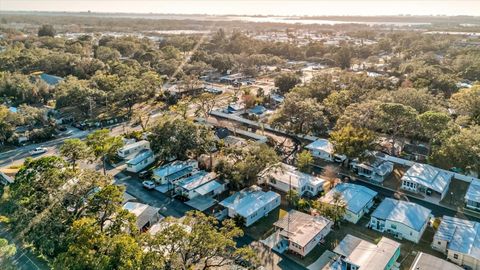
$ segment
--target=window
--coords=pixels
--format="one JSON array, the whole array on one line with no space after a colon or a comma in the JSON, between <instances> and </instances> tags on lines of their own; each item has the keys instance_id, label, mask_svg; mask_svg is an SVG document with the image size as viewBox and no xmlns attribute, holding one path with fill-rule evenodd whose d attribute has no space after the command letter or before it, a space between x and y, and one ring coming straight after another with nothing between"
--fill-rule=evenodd
<instances>
[{"instance_id":1,"label":"window","mask_svg":"<svg viewBox=\"0 0 480 270\"><path fill-rule=\"evenodd\" d=\"M276 184L276 180L274 178L270 178L270 183L275 184Z\"/></svg>"},{"instance_id":2,"label":"window","mask_svg":"<svg viewBox=\"0 0 480 270\"><path fill-rule=\"evenodd\" d=\"M439 244L437 245L441 245L441 242L440 241L436 242Z\"/></svg>"},{"instance_id":3,"label":"window","mask_svg":"<svg viewBox=\"0 0 480 270\"><path fill-rule=\"evenodd\" d=\"M454 256L454 259L458 259L458 254L454 254L453 258Z\"/></svg>"},{"instance_id":4,"label":"window","mask_svg":"<svg viewBox=\"0 0 480 270\"><path fill-rule=\"evenodd\" d=\"M391 228L393 229L397 229L396 225L395 224L391 224Z\"/></svg>"}]
</instances>

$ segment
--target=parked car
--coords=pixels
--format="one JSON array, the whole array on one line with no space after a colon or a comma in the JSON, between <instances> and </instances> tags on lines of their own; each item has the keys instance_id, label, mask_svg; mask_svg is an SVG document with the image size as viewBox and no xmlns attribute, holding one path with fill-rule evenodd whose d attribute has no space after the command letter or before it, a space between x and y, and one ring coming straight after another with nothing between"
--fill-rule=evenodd
<instances>
[{"instance_id":1,"label":"parked car","mask_svg":"<svg viewBox=\"0 0 480 270\"><path fill-rule=\"evenodd\" d=\"M155 185L153 181L143 181L142 183L144 188L148 189L150 190L155 188Z\"/></svg>"},{"instance_id":2,"label":"parked car","mask_svg":"<svg viewBox=\"0 0 480 270\"><path fill-rule=\"evenodd\" d=\"M47 149L43 147L38 147L34 149L29 152L31 156L32 154L32 156L35 155L39 155L47 152Z\"/></svg>"},{"instance_id":3,"label":"parked car","mask_svg":"<svg viewBox=\"0 0 480 270\"><path fill-rule=\"evenodd\" d=\"M145 179L151 177L152 175L152 171L150 170L144 170L146 171L142 171L138 173L139 178Z\"/></svg>"}]
</instances>

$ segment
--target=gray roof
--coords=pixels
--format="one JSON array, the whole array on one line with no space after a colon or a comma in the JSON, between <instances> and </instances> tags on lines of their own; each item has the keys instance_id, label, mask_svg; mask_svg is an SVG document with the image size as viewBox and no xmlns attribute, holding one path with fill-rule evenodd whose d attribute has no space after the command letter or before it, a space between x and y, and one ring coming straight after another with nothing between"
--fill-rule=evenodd
<instances>
[{"instance_id":1,"label":"gray roof","mask_svg":"<svg viewBox=\"0 0 480 270\"><path fill-rule=\"evenodd\" d=\"M453 174L444 170L442 170L426 164L415 163L414 165L410 167L402 178L402 180L406 180L412 182L417 183L440 193L442 193L447 189L450 182L453 176Z\"/></svg>"},{"instance_id":2,"label":"gray roof","mask_svg":"<svg viewBox=\"0 0 480 270\"><path fill-rule=\"evenodd\" d=\"M278 198L279 200L280 195L272 191L266 192L262 191L260 187L254 185L239 192L237 192L219 203L224 207L234 209L235 212L244 217L248 217L251 214L257 211L261 208L267 205L271 202Z\"/></svg>"},{"instance_id":3,"label":"gray roof","mask_svg":"<svg viewBox=\"0 0 480 270\"><path fill-rule=\"evenodd\" d=\"M447 248L463 254L468 254L480 261L480 223L472 221L460 219L454 217L444 216L440 225L434 237L434 240L444 240L448 242Z\"/></svg>"},{"instance_id":4,"label":"gray roof","mask_svg":"<svg viewBox=\"0 0 480 270\"><path fill-rule=\"evenodd\" d=\"M378 193L363 186L349 183L341 183L336 186L327 193L324 197L320 198L320 201L330 203L333 201L333 197L335 193L340 194L342 201L345 202L346 206L348 210L354 213L359 213Z\"/></svg>"},{"instance_id":5,"label":"gray roof","mask_svg":"<svg viewBox=\"0 0 480 270\"><path fill-rule=\"evenodd\" d=\"M476 179L478 180L473 180L470 184L466 194L465 196L465 200L475 201L476 202L480 202L480 180Z\"/></svg>"},{"instance_id":6,"label":"gray roof","mask_svg":"<svg viewBox=\"0 0 480 270\"><path fill-rule=\"evenodd\" d=\"M325 139L319 139L305 146L306 149L313 150L321 151L325 152L329 154L333 154L334 152L334 147L332 143Z\"/></svg>"},{"instance_id":7,"label":"gray roof","mask_svg":"<svg viewBox=\"0 0 480 270\"><path fill-rule=\"evenodd\" d=\"M445 260L426 253L420 252L419 252L410 268L410 270L433 270L431 269L440 270L463 270L463 268L447 261Z\"/></svg>"},{"instance_id":8,"label":"gray roof","mask_svg":"<svg viewBox=\"0 0 480 270\"><path fill-rule=\"evenodd\" d=\"M372 217L382 220L388 220L404 224L409 227L418 231L422 229L425 223L429 221L431 210L419 205L415 203L403 201L396 200L389 198L385 198L382 202L372 214Z\"/></svg>"}]
</instances>

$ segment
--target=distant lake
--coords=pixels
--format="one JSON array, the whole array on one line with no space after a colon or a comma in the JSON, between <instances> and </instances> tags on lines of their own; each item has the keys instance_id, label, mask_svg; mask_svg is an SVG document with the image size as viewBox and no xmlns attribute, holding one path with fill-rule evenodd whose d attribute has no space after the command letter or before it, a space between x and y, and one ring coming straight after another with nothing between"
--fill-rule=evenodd
<instances>
[{"instance_id":1,"label":"distant lake","mask_svg":"<svg viewBox=\"0 0 480 270\"><path fill-rule=\"evenodd\" d=\"M431 23L425 22L399 22L377 21L357 21L327 20L307 19L303 19L291 17L262 17L240 16L233 16L229 17L226 17L230 20L238 20L251 22L264 23L276 23L299 24L324 24L328 25L345 24L363 24L372 26L377 25L391 25L398 26L431 25Z\"/></svg>"}]
</instances>

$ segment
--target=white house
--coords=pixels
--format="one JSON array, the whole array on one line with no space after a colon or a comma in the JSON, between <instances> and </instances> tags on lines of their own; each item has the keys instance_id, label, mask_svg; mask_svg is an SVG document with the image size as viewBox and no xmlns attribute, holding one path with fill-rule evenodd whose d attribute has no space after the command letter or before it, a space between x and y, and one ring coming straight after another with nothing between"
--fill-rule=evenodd
<instances>
[{"instance_id":1,"label":"white house","mask_svg":"<svg viewBox=\"0 0 480 270\"><path fill-rule=\"evenodd\" d=\"M189 160L185 161L175 161L160 167L153 170L153 179L159 184L164 185L169 183L173 183L178 180L182 178L187 177L191 175L198 170L198 162L195 160Z\"/></svg>"},{"instance_id":2,"label":"white house","mask_svg":"<svg viewBox=\"0 0 480 270\"><path fill-rule=\"evenodd\" d=\"M265 216L280 205L281 200L280 195L272 191L265 192L259 187L254 185L241 191L236 193L219 203L228 210L228 216L232 218L239 215L245 218L245 226L249 226L261 218Z\"/></svg>"},{"instance_id":3,"label":"white house","mask_svg":"<svg viewBox=\"0 0 480 270\"><path fill-rule=\"evenodd\" d=\"M401 187L402 189L417 193L421 193L430 196L434 194L438 194L442 200L446 194L451 180L453 176L453 174L449 172L442 170L426 164L416 163L408 169L401 179L402 183Z\"/></svg>"},{"instance_id":4,"label":"white house","mask_svg":"<svg viewBox=\"0 0 480 270\"><path fill-rule=\"evenodd\" d=\"M370 210L374 203L374 199L377 195L377 192L363 186L349 183L341 183L336 186L332 189L329 192L319 199L320 202L332 204L334 202L336 194L338 194L340 200L345 204L346 208L346 212L344 218L349 221L356 224L361 217Z\"/></svg>"},{"instance_id":5,"label":"white house","mask_svg":"<svg viewBox=\"0 0 480 270\"><path fill-rule=\"evenodd\" d=\"M377 244L372 243L349 234L348 233L335 248L333 252L338 255L325 269L332 270L344 270L348 269L353 270L386 270L395 269L396 262L400 255L400 248L401 244L383 236Z\"/></svg>"},{"instance_id":6,"label":"white house","mask_svg":"<svg viewBox=\"0 0 480 270\"><path fill-rule=\"evenodd\" d=\"M350 164L351 168L359 175L363 176L373 181L380 183L384 181L393 171L394 165L392 162L384 160L380 158L375 156L373 162L364 162L360 163L356 161L352 161Z\"/></svg>"},{"instance_id":7,"label":"white house","mask_svg":"<svg viewBox=\"0 0 480 270\"><path fill-rule=\"evenodd\" d=\"M216 180L216 173L209 173L205 171L199 171L186 178L181 179L174 184L174 189L176 194L183 196L189 199L192 199L199 196L211 196L219 194L225 190L225 185Z\"/></svg>"},{"instance_id":8,"label":"white house","mask_svg":"<svg viewBox=\"0 0 480 270\"><path fill-rule=\"evenodd\" d=\"M139 172L151 164L155 161L155 156L152 150L148 149L145 149L141 151L134 157L126 162L127 167L126 170L130 172L136 173Z\"/></svg>"},{"instance_id":9,"label":"white house","mask_svg":"<svg viewBox=\"0 0 480 270\"><path fill-rule=\"evenodd\" d=\"M294 210L290 210L283 218L274 223L274 225L281 239L277 245L286 247L289 250L298 254L304 257L314 249L325 237L331 230L333 223L332 221L322 216L314 216Z\"/></svg>"},{"instance_id":10,"label":"white house","mask_svg":"<svg viewBox=\"0 0 480 270\"><path fill-rule=\"evenodd\" d=\"M414 261L410 267L409 270L463 270L465 269L445 260L429 254L421 252L418 252L414 260Z\"/></svg>"},{"instance_id":11,"label":"white house","mask_svg":"<svg viewBox=\"0 0 480 270\"><path fill-rule=\"evenodd\" d=\"M136 155L137 154L141 151L146 149L150 149L150 144L147 140L143 140L136 142L127 144L121 148L117 151L117 155L121 158L125 158Z\"/></svg>"},{"instance_id":12,"label":"white house","mask_svg":"<svg viewBox=\"0 0 480 270\"><path fill-rule=\"evenodd\" d=\"M133 202L129 201L124 204L123 208L136 216L136 225L140 231L147 231L152 225L156 223L164 217L159 214L160 209L155 207L137 202Z\"/></svg>"},{"instance_id":13,"label":"white house","mask_svg":"<svg viewBox=\"0 0 480 270\"><path fill-rule=\"evenodd\" d=\"M318 139L304 147L308 150L309 150L313 157L314 157L329 161L342 162L347 158L345 155L340 155L334 154L334 148L333 144L329 141L325 139Z\"/></svg>"},{"instance_id":14,"label":"white house","mask_svg":"<svg viewBox=\"0 0 480 270\"><path fill-rule=\"evenodd\" d=\"M480 222L465 220L453 217L444 216L438 229L434 236L432 244L432 248L441 252L447 255L447 259L461 266L465 266L467 269L480 270Z\"/></svg>"},{"instance_id":15,"label":"white house","mask_svg":"<svg viewBox=\"0 0 480 270\"><path fill-rule=\"evenodd\" d=\"M480 180L476 179L470 183L469 187L465 196L465 199L466 207L475 210L480 210Z\"/></svg>"},{"instance_id":16,"label":"white house","mask_svg":"<svg viewBox=\"0 0 480 270\"><path fill-rule=\"evenodd\" d=\"M413 242L418 243L425 230L429 223L431 216L431 210L417 204L410 202L395 200L390 198L386 198L382 202L371 215L371 219L369 225L370 228L382 232L387 232L400 239L406 239Z\"/></svg>"},{"instance_id":17,"label":"white house","mask_svg":"<svg viewBox=\"0 0 480 270\"><path fill-rule=\"evenodd\" d=\"M327 181L321 178L317 177L298 171L298 169L290 165L283 163L279 163L278 166L273 166L267 169L260 173L260 183L266 183L271 186L280 191L287 192L291 189L297 191L300 196L307 195L311 196L315 196L319 193L323 191L323 188Z\"/></svg>"}]
</instances>

